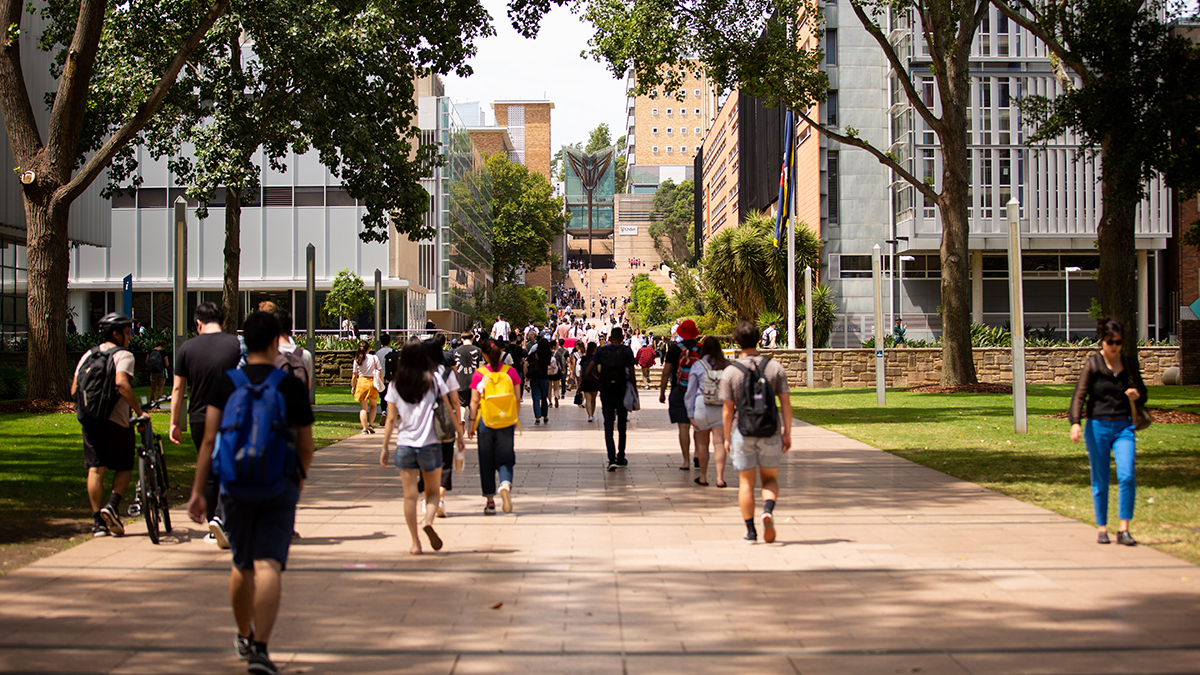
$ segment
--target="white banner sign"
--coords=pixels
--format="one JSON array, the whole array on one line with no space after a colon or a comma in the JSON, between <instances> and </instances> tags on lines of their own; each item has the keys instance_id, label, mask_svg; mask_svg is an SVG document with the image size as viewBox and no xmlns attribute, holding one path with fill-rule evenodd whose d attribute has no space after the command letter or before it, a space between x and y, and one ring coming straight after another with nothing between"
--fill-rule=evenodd
<instances>
[{"instance_id":1,"label":"white banner sign","mask_svg":"<svg viewBox=\"0 0 1200 675\"><path fill-rule=\"evenodd\" d=\"M638 233L638 226L634 225L620 225L619 228L619 235L629 235L636 236Z\"/></svg>"}]
</instances>

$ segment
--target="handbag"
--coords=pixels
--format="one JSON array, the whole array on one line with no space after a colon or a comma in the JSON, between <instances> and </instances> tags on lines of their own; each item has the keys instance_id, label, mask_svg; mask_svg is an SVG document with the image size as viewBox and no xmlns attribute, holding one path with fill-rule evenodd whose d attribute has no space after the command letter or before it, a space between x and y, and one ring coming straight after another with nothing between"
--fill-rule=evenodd
<instances>
[{"instance_id":1,"label":"handbag","mask_svg":"<svg viewBox=\"0 0 1200 675\"><path fill-rule=\"evenodd\" d=\"M583 394L581 390L577 390L574 399L574 404L578 406L583 405Z\"/></svg>"},{"instance_id":2,"label":"handbag","mask_svg":"<svg viewBox=\"0 0 1200 675\"><path fill-rule=\"evenodd\" d=\"M382 393L385 389L385 385L383 381L382 371L379 365L379 360L373 355L369 355L374 361L375 367L373 377L373 385L376 391Z\"/></svg>"},{"instance_id":3,"label":"handbag","mask_svg":"<svg viewBox=\"0 0 1200 675\"><path fill-rule=\"evenodd\" d=\"M455 440L457 433L455 429L449 406L444 405L443 400L440 396L439 398L435 400L434 409L434 422L435 432L439 441L443 443Z\"/></svg>"},{"instance_id":4,"label":"handbag","mask_svg":"<svg viewBox=\"0 0 1200 675\"><path fill-rule=\"evenodd\" d=\"M1132 415L1135 431L1141 431L1151 426L1153 422L1152 417L1149 411L1139 399L1132 404Z\"/></svg>"},{"instance_id":5,"label":"handbag","mask_svg":"<svg viewBox=\"0 0 1200 675\"><path fill-rule=\"evenodd\" d=\"M626 388L624 399L624 406L626 410L631 412L640 410L640 402L639 393L636 386L633 382L628 382Z\"/></svg>"}]
</instances>

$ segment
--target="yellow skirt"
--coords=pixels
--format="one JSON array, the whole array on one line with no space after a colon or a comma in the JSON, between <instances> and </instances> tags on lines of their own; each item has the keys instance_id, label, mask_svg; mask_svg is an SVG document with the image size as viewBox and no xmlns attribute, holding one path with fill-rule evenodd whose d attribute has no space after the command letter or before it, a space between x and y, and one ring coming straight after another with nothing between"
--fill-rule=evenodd
<instances>
[{"instance_id":1,"label":"yellow skirt","mask_svg":"<svg viewBox=\"0 0 1200 675\"><path fill-rule=\"evenodd\" d=\"M359 376L357 379L354 398L357 402L368 402L373 403L377 401L378 393L374 386L372 377L367 377Z\"/></svg>"}]
</instances>

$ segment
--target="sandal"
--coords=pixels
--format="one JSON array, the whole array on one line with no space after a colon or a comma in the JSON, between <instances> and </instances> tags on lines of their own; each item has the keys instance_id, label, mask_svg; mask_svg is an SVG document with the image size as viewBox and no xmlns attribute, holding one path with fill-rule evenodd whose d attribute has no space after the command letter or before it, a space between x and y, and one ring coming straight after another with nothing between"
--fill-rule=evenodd
<instances>
[{"instance_id":1,"label":"sandal","mask_svg":"<svg viewBox=\"0 0 1200 675\"><path fill-rule=\"evenodd\" d=\"M701 482L701 481L700 477L698 477L694 479L694 483L701 486L707 486L710 484L706 482Z\"/></svg>"},{"instance_id":2,"label":"sandal","mask_svg":"<svg viewBox=\"0 0 1200 675\"><path fill-rule=\"evenodd\" d=\"M717 482L716 485L719 488L724 488L728 487L727 483L719 482Z\"/></svg>"},{"instance_id":3,"label":"sandal","mask_svg":"<svg viewBox=\"0 0 1200 675\"><path fill-rule=\"evenodd\" d=\"M692 467L689 465L685 465L683 466L679 466L678 469L682 471L690 471Z\"/></svg>"}]
</instances>

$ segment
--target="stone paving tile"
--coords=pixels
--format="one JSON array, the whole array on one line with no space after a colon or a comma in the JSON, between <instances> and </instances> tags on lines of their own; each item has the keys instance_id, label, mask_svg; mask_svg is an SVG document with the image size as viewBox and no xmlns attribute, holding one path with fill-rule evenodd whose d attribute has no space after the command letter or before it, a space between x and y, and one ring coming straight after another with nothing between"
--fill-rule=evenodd
<instances>
[{"instance_id":1,"label":"stone paving tile","mask_svg":"<svg viewBox=\"0 0 1200 675\"><path fill-rule=\"evenodd\" d=\"M1096 547L1090 526L996 494L807 424L794 427L796 450L784 462L776 544L745 546L736 506L737 474L728 470L729 489L694 486L695 471L679 471L676 435L660 405L650 399L631 425L630 468L604 472L601 431L571 405L553 411L551 427L532 427L527 404L518 446L513 515L483 516L476 465L455 476L448 517L435 524L447 547L437 554L409 556L399 477L377 466L379 437L354 437L321 451L304 493L272 653L287 673L891 673L1200 673L1200 576L1194 566L1145 547ZM232 623L227 597L228 555L200 542L204 531L175 512L176 531L159 546L150 545L140 523L130 523L128 537L94 540L0 578L0 671L40 673L236 673L244 668L231 651Z\"/></svg>"}]
</instances>

